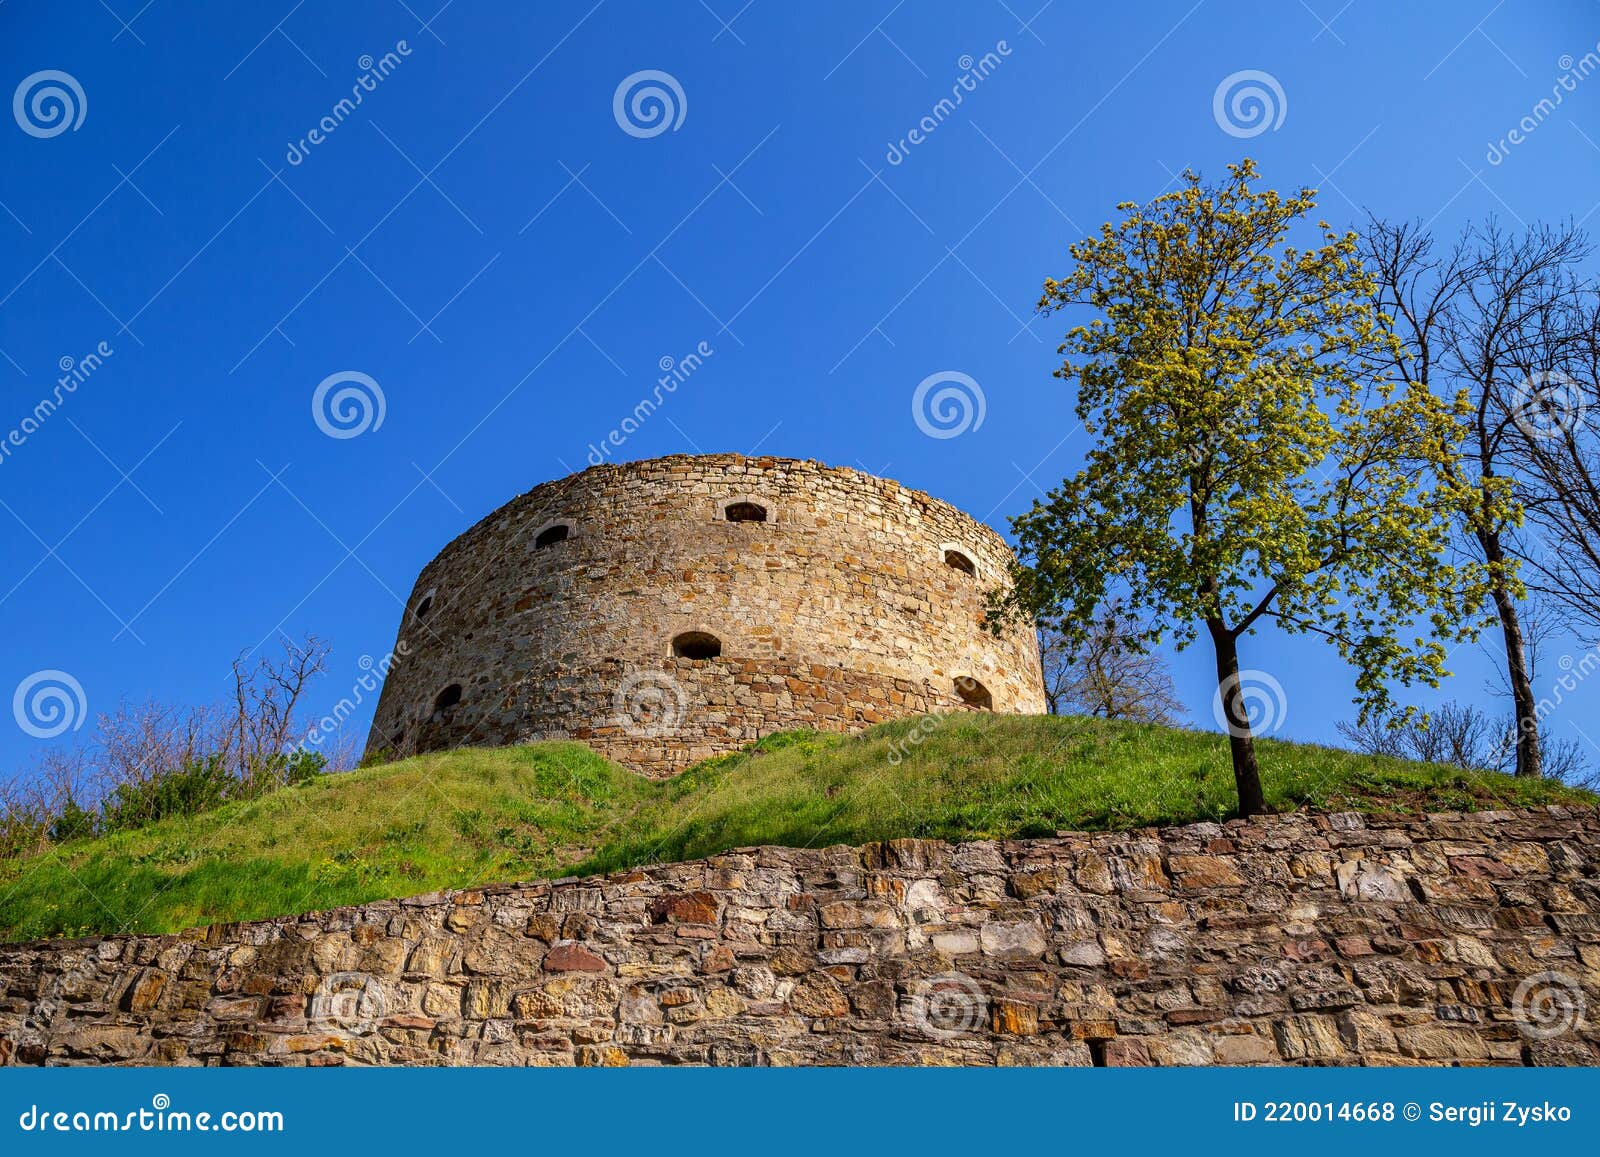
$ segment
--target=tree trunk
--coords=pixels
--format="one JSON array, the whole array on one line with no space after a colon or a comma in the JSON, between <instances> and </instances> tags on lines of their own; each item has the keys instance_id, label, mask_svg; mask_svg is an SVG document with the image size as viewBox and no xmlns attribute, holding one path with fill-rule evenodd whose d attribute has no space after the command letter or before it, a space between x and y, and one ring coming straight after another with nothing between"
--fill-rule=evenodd
<instances>
[{"instance_id":1,"label":"tree trunk","mask_svg":"<svg viewBox=\"0 0 1600 1157\"><path fill-rule=\"evenodd\" d=\"M1254 746L1253 736L1240 685L1236 637L1218 622L1207 622L1214 646L1218 686L1230 742L1230 749L1239 805L1239 815L1246 817L1265 813L1266 807Z\"/></svg>"},{"instance_id":2,"label":"tree trunk","mask_svg":"<svg viewBox=\"0 0 1600 1157\"><path fill-rule=\"evenodd\" d=\"M1479 534L1480 544L1494 576L1492 594L1503 634L1508 682L1513 697L1516 761L1515 774L1519 777L1538 778L1542 776L1542 757L1537 706L1528 667L1526 646L1516 602L1499 576L1504 572L1505 555L1498 533Z\"/></svg>"}]
</instances>

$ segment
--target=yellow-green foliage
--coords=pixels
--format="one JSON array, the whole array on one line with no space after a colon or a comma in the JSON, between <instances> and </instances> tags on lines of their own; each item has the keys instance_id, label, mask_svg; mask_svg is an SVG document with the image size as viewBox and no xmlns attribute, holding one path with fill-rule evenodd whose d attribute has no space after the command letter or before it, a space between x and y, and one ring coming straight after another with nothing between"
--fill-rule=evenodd
<instances>
[{"instance_id":1,"label":"yellow-green foliage","mask_svg":"<svg viewBox=\"0 0 1600 1157\"><path fill-rule=\"evenodd\" d=\"M1438 399L1422 384L1389 377L1400 349L1358 254L1358 236L1312 221L1314 190L1285 195L1253 186L1256 166L1246 159L1214 188L1187 173L1180 188L1145 205L1124 204L1122 220L1071 247L1073 268L1062 280L1047 280L1040 309L1091 311L1065 338L1058 376L1076 384L1076 412L1092 441L1084 468L1013 523L1029 567L1018 571L1016 604L1072 633L1085 629L1109 592L1184 646L1205 629L1221 653L1231 654L1240 637L1268 625L1325 638L1352 664L1362 710L1387 710L1389 683L1438 683L1450 645L1472 636L1482 624L1487 575L1481 566L1451 558L1452 521L1483 499L1451 469L1466 431L1466 399ZM1301 232L1313 242L1307 249L1292 243Z\"/></svg>"}]
</instances>

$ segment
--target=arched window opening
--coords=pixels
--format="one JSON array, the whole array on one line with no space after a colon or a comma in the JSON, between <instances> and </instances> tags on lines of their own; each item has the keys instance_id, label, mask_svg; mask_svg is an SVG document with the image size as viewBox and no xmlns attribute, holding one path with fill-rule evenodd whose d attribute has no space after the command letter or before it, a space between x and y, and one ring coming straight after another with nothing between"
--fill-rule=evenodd
<instances>
[{"instance_id":1,"label":"arched window opening","mask_svg":"<svg viewBox=\"0 0 1600 1157\"><path fill-rule=\"evenodd\" d=\"M565 523L553 525L540 532L536 537L534 543L535 549L542 549L566 540L570 533L570 527Z\"/></svg>"},{"instance_id":2,"label":"arched window opening","mask_svg":"<svg viewBox=\"0 0 1600 1157\"><path fill-rule=\"evenodd\" d=\"M944 562L948 566L970 576L976 576L976 566L972 559L962 551L952 548L944 550Z\"/></svg>"},{"instance_id":3,"label":"arched window opening","mask_svg":"<svg viewBox=\"0 0 1600 1157\"><path fill-rule=\"evenodd\" d=\"M767 522L769 518L767 507L755 502L742 500L729 503L724 510L724 518L730 522Z\"/></svg>"},{"instance_id":4,"label":"arched window opening","mask_svg":"<svg viewBox=\"0 0 1600 1157\"><path fill-rule=\"evenodd\" d=\"M957 676L954 681L955 690L957 694L967 706L980 710L993 710L992 696L989 690L979 681L969 676Z\"/></svg>"},{"instance_id":5,"label":"arched window opening","mask_svg":"<svg viewBox=\"0 0 1600 1157\"><path fill-rule=\"evenodd\" d=\"M705 632L692 631L680 634L672 639L672 652L675 657L696 660L716 658L721 655L722 647L721 641L715 636Z\"/></svg>"},{"instance_id":6,"label":"arched window opening","mask_svg":"<svg viewBox=\"0 0 1600 1157\"><path fill-rule=\"evenodd\" d=\"M433 709L435 714L447 711L461 702L463 691L462 686L458 683L452 683L439 692L434 701Z\"/></svg>"},{"instance_id":7,"label":"arched window opening","mask_svg":"<svg viewBox=\"0 0 1600 1157\"><path fill-rule=\"evenodd\" d=\"M426 618L432 609L434 598L434 592L430 590L416 605L414 612L415 617L419 622Z\"/></svg>"}]
</instances>

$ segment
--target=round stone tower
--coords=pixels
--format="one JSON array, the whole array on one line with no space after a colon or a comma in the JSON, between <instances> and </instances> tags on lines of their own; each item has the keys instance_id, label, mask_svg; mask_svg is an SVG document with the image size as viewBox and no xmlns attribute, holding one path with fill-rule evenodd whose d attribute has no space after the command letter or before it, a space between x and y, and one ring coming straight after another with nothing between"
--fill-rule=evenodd
<instances>
[{"instance_id":1,"label":"round stone tower","mask_svg":"<svg viewBox=\"0 0 1600 1157\"><path fill-rule=\"evenodd\" d=\"M900 716L952 710L1045 711L1039 650L1032 632L1019 626L996 638L984 626L984 593L1005 583L1011 552L1000 535L949 505L892 481L809 461L719 453L602 465L535 488L497 510L448 545L423 571L409 599L366 749L397 754L548 738L576 739L646 776L666 776L779 729L806 727L846 732Z\"/></svg>"}]
</instances>

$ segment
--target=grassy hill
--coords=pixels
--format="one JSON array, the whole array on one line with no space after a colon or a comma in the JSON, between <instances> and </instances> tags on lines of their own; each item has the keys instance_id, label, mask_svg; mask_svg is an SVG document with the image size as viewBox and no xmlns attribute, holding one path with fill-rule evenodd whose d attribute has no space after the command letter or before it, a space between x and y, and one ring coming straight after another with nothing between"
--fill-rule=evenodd
<instances>
[{"instance_id":1,"label":"grassy hill","mask_svg":"<svg viewBox=\"0 0 1600 1157\"><path fill-rule=\"evenodd\" d=\"M852 738L796 731L772 736L745 753L712 760L669 782L649 783L572 742L460 750L334 776L264 798L103 838L64 843L41 855L0 862L0 937L14 939L126 931L167 932L214 922L260 918L477 884L606 871L642 863L684 860L752 844L818 846L911 836L954 839L1048 835L1059 829L1103 830L1226 818L1234 793L1225 736L1084 718L973 715L893 722ZM1596 796L1560 785L1358 755L1336 749L1268 741L1258 744L1268 801L1273 808L1413 812L1596 802Z\"/></svg>"}]
</instances>

